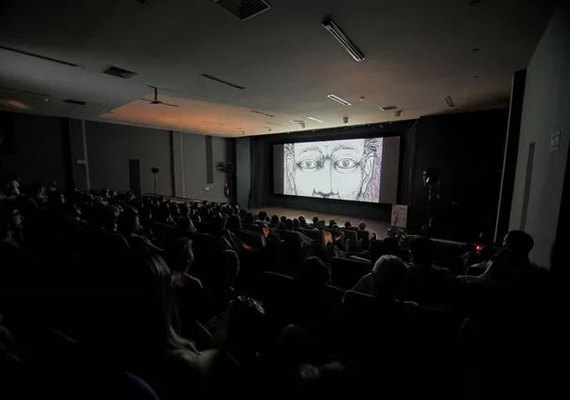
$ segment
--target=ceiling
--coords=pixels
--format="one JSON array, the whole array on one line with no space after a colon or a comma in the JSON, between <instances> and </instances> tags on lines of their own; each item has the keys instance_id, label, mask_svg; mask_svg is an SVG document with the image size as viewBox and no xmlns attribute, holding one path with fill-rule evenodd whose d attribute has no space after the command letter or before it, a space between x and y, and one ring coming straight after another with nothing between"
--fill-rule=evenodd
<instances>
[{"instance_id":1,"label":"ceiling","mask_svg":"<svg viewBox=\"0 0 570 400\"><path fill-rule=\"evenodd\" d=\"M0 48L0 109L145 126L234 137L336 127L346 125L364 124L412 118L445 112L495 108L508 105L512 72L526 67L553 8L554 0L483 0L479 2L466 0L271 0L271 9L248 20L241 22L210 0L148 0L145 4L135 0L3 0L0 4L0 45L78 65L74 67ZM355 62L320 24L325 16L331 16L366 56L365 62ZM139 74L129 79L123 79L101 73L111 64ZM148 85L158 86L158 100L178 104L178 108L151 104L140 99L152 99L152 90ZM241 90L205 78L200 74L209 74L245 87ZM353 106L345 107L326 98L331 92L351 102ZM402 111L400 117L378 108L394 104ZM65 104L63 98L85 101L86 105ZM456 107L450 108L443 99L451 95ZM324 122L311 121L305 116L313 116Z\"/></svg>"}]
</instances>

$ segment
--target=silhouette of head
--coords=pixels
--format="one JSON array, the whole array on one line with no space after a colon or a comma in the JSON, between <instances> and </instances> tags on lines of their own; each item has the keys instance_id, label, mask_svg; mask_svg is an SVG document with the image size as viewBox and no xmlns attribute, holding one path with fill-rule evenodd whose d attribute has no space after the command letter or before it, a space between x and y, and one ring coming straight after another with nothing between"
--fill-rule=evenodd
<instances>
[{"instance_id":1,"label":"silhouette of head","mask_svg":"<svg viewBox=\"0 0 570 400\"><path fill-rule=\"evenodd\" d=\"M405 285L407 276L407 271L405 266L401 259L392 255L383 255L375 263L372 271L374 278L374 284L376 295L387 298L394 298Z\"/></svg>"}]
</instances>

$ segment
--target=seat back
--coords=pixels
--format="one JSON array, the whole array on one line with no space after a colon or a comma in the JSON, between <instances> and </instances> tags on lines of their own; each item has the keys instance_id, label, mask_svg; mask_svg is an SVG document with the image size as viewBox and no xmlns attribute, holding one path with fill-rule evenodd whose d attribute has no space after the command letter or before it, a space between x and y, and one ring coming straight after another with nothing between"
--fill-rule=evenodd
<instances>
[{"instance_id":1,"label":"seat back","mask_svg":"<svg viewBox=\"0 0 570 400\"><path fill-rule=\"evenodd\" d=\"M333 257L331 260L331 281L332 285L342 288L349 289L353 287L362 277L370 272L372 268L372 264L369 262L352 259L341 257Z\"/></svg>"},{"instance_id":2,"label":"seat back","mask_svg":"<svg viewBox=\"0 0 570 400\"><path fill-rule=\"evenodd\" d=\"M264 271L262 274L262 293L260 293L262 299L269 319L277 324L288 320L291 314L291 303L294 292L294 278L291 276L271 271Z\"/></svg>"}]
</instances>

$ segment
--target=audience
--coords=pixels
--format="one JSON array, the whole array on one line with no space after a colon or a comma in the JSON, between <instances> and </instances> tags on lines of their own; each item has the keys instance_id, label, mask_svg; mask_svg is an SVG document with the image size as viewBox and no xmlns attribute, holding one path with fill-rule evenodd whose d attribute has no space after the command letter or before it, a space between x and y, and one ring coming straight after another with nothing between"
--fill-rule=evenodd
<instances>
[{"instance_id":1,"label":"audience","mask_svg":"<svg viewBox=\"0 0 570 400\"><path fill-rule=\"evenodd\" d=\"M485 243L489 253L475 253L463 258L467 266L486 260L478 276L454 276L434 240L418 236L411 241L409 253L400 237L376 238L361 221L356 229L348 220L341 227L332 219L327 225L316 216L309 225L303 215L295 218L251 212L237 206L207 202L180 202L157 196L137 197L133 193L60 191L56 183L34 185L29 193L17 177L10 181L0 199L0 373L10 381L9 390L25 382L46 382L38 358L46 348L73 353L73 358L48 358L54 365L74 359L101 369L131 374L160 399L213 398L225 395L271 398L291 395L357 393L374 378L384 385L377 396L412 398L404 385L427 388L426 379L437 375L426 369L425 353L437 354L437 348L426 351L430 328L439 327L449 346L458 346L466 358L447 363L440 372L459 387L450 398L462 397L461 382L475 368L484 372L482 355L493 361L499 352L483 352L471 343L489 343L488 350L523 333L540 314L544 325L553 326L541 310L564 308L550 304L563 297L563 283L542 279L544 271L530 262L533 239L523 231L510 231L494 256L494 245ZM368 272L348 292L331 286L330 262L332 256L347 258ZM285 320L258 301L263 273L268 270L281 273L283 294L281 309L289 311ZM559 245L552 253L555 276L563 276L564 252ZM444 396L450 390L434 384L426 393ZM65 386L64 373L42 395L50 395L59 382ZM361 302L363 312L355 319L347 318ZM546 296L545 282L555 289L551 296ZM523 313L530 305L533 298L534 313ZM73 387L88 383L78 380ZM54 367L50 379L60 370Z\"/></svg>"}]
</instances>

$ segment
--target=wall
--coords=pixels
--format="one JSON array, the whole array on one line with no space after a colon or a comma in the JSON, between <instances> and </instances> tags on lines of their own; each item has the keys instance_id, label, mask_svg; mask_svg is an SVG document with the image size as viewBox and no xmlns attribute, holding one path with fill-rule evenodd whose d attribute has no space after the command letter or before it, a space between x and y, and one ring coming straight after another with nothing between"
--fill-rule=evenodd
<instances>
[{"instance_id":1,"label":"wall","mask_svg":"<svg viewBox=\"0 0 570 400\"><path fill-rule=\"evenodd\" d=\"M0 181L3 182L10 178L13 172L19 174L23 180L25 185L32 185L41 179L46 182L55 181L62 187L66 182L65 159L65 147L66 123L62 118L0 112L4 134L5 145L0 150Z\"/></svg>"},{"instance_id":2,"label":"wall","mask_svg":"<svg viewBox=\"0 0 570 400\"><path fill-rule=\"evenodd\" d=\"M421 117L415 126L406 133L405 177L401 184L405 186L403 193L409 207L408 228L415 232L428 223L430 216L434 218L431 234L436 237L445 239L474 242L482 231L488 239L493 239L500 188L508 114L506 109L485 111ZM428 205L428 193L423 178L422 172L429 169L436 170L439 174L439 184L434 190L441 197Z\"/></svg>"},{"instance_id":3,"label":"wall","mask_svg":"<svg viewBox=\"0 0 570 400\"><path fill-rule=\"evenodd\" d=\"M154 129L87 121L85 124L87 149L91 187L97 189L109 187L114 190L123 192L129 190L129 159L140 159L141 194L153 193L153 175L150 169L154 167L161 169L156 178L157 194L164 195L172 195L170 155L170 142L168 132Z\"/></svg>"},{"instance_id":4,"label":"wall","mask_svg":"<svg viewBox=\"0 0 570 400\"><path fill-rule=\"evenodd\" d=\"M206 158L206 136L187 134L182 134L183 156L185 191L185 197L196 199L221 202L225 202L229 200L224 196L224 184L227 180L232 178L225 173L216 169L216 165L220 162L224 164L228 162L226 153L227 139L216 137L212 137L213 183L207 183Z\"/></svg>"},{"instance_id":5,"label":"wall","mask_svg":"<svg viewBox=\"0 0 570 400\"><path fill-rule=\"evenodd\" d=\"M25 183L33 183L40 179L46 181L56 180L61 187L87 189L109 188L118 191L130 190L129 159L140 160L140 172L141 194L154 193L152 167L159 168L156 183L157 194L223 202L227 201L224 192L224 183L232 176L215 169L218 162L228 163L228 140L220 137L211 137L212 145L213 183L207 185L205 144L207 136L201 135L89 121L0 112L0 181L6 181L14 171L20 174Z\"/></svg>"},{"instance_id":6,"label":"wall","mask_svg":"<svg viewBox=\"0 0 570 400\"><path fill-rule=\"evenodd\" d=\"M240 138L236 140L235 150L236 154L236 162L235 160L236 168L236 202L242 207L248 207L250 194L251 182L251 168L250 145L250 138Z\"/></svg>"},{"instance_id":7,"label":"wall","mask_svg":"<svg viewBox=\"0 0 570 400\"><path fill-rule=\"evenodd\" d=\"M523 229L535 238L535 247L531 255L532 260L540 265L548 266L550 250L555 239L560 211L569 146L570 118L570 7L566 3L555 11L528 65L515 183L510 220L510 229ZM551 135L557 131L561 132L559 150L551 150ZM532 160L532 168L527 169L529 158L529 147L534 142L534 156Z\"/></svg>"}]
</instances>

